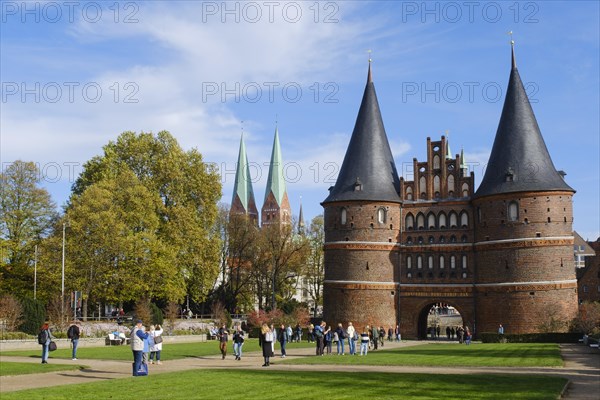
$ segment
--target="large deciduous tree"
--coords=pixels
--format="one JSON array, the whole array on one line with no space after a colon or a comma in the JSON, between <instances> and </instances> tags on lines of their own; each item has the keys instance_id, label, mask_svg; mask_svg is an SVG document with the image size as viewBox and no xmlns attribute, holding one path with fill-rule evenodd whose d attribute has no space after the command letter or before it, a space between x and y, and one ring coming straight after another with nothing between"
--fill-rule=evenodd
<instances>
[{"instance_id":1,"label":"large deciduous tree","mask_svg":"<svg viewBox=\"0 0 600 400\"><path fill-rule=\"evenodd\" d=\"M113 179L124 170L129 170L150 193L159 197L162 207L155 208L155 215L158 221L157 237L165 247L162 251L173 254L178 276L184 277L184 290L196 301L202 301L212 288L219 266L219 256L220 238L214 227L217 216L217 202L221 196L220 178L215 167L204 163L201 154L195 149L184 151L170 133L163 131L157 134L125 132L115 141L105 145L103 155L95 157L86 163L82 173L73 186L72 203L91 186L106 179ZM165 294L173 300L184 297L177 291L173 291L173 295Z\"/></svg>"},{"instance_id":2,"label":"large deciduous tree","mask_svg":"<svg viewBox=\"0 0 600 400\"><path fill-rule=\"evenodd\" d=\"M25 296L32 297L33 293L33 275L34 249L49 232L53 221L56 217L56 206L52 201L48 192L40 186L41 178L40 171L33 162L15 161L0 173L0 237L2 253L0 275L0 292L13 294L21 297Z\"/></svg>"}]
</instances>

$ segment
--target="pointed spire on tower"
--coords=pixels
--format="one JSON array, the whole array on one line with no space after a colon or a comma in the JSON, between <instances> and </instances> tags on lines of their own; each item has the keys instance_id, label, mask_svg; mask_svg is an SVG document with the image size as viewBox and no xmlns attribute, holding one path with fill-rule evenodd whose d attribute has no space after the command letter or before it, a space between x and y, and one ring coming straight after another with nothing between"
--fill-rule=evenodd
<instances>
[{"instance_id":1,"label":"pointed spire on tower","mask_svg":"<svg viewBox=\"0 0 600 400\"><path fill-rule=\"evenodd\" d=\"M526 191L574 191L564 180L555 168L543 138L516 66L514 54L514 42L511 41L511 70L504 104L494 142L485 174L477 191L475 197L487 196L501 193L508 193Z\"/></svg>"},{"instance_id":2,"label":"pointed spire on tower","mask_svg":"<svg viewBox=\"0 0 600 400\"><path fill-rule=\"evenodd\" d=\"M299 234L303 234L304 232L305 225L304 221L302 203L302 196L300 196L300 204L298 222L298 232Z\"/></svg>"},{"instance_id":3,"label":"pointed spire on tower","mask_svg":"<svg viewBox=\"0 0 600 400\"><path fill-rule=\"evenodd\" d=\"M510 44L511 42L511 61L512 69L516 69L517 68L516 63L515 53L514 49L514 45L515 43L513 39L513 33L514 32L510 31L508 33L511 37Z\"/></svg>"},{"instance_id":4,"label":"pointed spire on tower","mask_svg":"<svg viewBox=\"0 0 600 400\"><path fill-rule=\"evenodd\" d=\"M450 150L449 137L449 131L447 130L445 131L446 135L446 159L451 159L453 158L451 148Z\"/></svg>"},{"instance_id":5,"label":"pointed spire on tower","mask_svg":"<svg viewBox=\"0 0 600 400\"><path fill-rule=\"evenodd\" d=\"M463 177L466 177L468 172L468 169L464 154L464 150L461 146L460 161L460 169Z\"/></svg>"},{"instance_id":6,"label":"pointed spire on tower","mask_svg":"<svg viewBox=\"0 0 600 400\"><path fill-rule=\"evenodd\" d=\"M367 83L372 83L372 77L371 66L372 60L371 55L372 51L370 50L368 50L369 56L368 62L369 62L368 68L368 72Z\"/></svg>"},{"instance_id":7,"label":"pointed spire on tower","mask_svg":"<svg viewBox=\"0 0 600 400\"><path fill-rule=\"evenodd\" d=\"M374 85L371 79L371 66L369 62L368 77L362 100L351 138L335 185L330 190L329 196L325 199L324 203L337 201L358 200L367 200L400 202L399 194L399 180L395 164L384 127Z\"/></svg>"},{"instance_id":8,"label":"pointed spire on tower","mask_svg":"<svg viewBox=\"0 0 600 400\"><path fill-rule=\"evenodd\" d=\"M277 219L285 223L289 223L290 219L290 206L286 190L286 186L284 177L282 157L277 122L275 132L267 182L265 193L264 204L262 210L262 224L269 223Z\"/></svg>"},{"instance_id":9,"label":"pointed spire on tower","mask_svg":"<svg viewBox=\"0 0 600 400\"><path fill-rule=\"evenodd\" d=\"M246 150L242 128L235 180L234 184L233 195L230 213L235 214L244 214L249 215L251 218L258 219L258 214L255 201Z\"/></svg>"}]
</instances>

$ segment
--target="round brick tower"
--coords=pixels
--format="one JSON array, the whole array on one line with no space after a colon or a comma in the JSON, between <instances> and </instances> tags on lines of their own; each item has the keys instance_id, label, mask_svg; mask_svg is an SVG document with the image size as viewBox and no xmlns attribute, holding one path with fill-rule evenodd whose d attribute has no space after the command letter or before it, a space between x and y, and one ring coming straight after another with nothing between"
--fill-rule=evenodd
<instances>
[{"instance_id":1,"label":"round brick tower","mask_svg":"<svg viewBox=\"0 0 600 400\"><path fill-rule=\"evenodd\" d=\"M513 46L512 53L512 67L502 113L486 172L473 200L475 216L476 306L477 332L496 332L499 324L503 324L506 333L527 333L545 331L563 331L567 329L566 323L577 315L577 284L573 261L572 198L575 191L565 183L563 175L556 170L547 149L516 66Z\"/></svg>"},{"instance_id":2,"label":"round brick tower","mask_svg":"<svg viewBox=\"0 0 600 400\"><path fill-rule=\"evenodd\" d=\"M325 273L324 292L324 320L331 324L352 322L358 331L366 325L392 326L396 324L397 280L394 275L398 264L397 252L393 251L397 245L401 219L400 215L399 180L395 165L383 124L369 65L368 78L360 108L350 142L335 185L331 187L329 195L322 204L324 208L325 241L324 250Z\"/></svg>"}]
</instances>

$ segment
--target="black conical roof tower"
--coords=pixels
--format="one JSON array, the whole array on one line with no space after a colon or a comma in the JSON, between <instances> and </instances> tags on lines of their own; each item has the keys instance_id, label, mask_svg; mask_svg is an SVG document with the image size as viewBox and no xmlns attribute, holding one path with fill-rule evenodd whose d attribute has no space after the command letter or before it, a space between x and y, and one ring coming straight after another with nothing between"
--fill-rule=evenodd
<instances>
[{"instance_id":1,"label":"black conical roof tower","mask_svg":"<svg viewBox=\"0 0 600 400\"><path fill-rule=\"evenodd\" d=\"M335 186L330 189L330 193L323 203L353 200L380 201L400 202L399 193L399 179L383 123L371 74L371 66L369 63L368 78L358 115L348 148L337 179Z\"/></svg>"},{"instance_id":2,"label":"black conical roof tower","mask_svg":"<svg viewBox=\"0 0 600 400\"><path fill-rule=\"evenodd\" d=\"M505 100L499 124L487 168L481 184L473 197L480 197L504 193L538 191L574 191L564 180L555 168L543 138L516 66L513 43L512 50L512 66Z\"/></svg>"}]
</instances>

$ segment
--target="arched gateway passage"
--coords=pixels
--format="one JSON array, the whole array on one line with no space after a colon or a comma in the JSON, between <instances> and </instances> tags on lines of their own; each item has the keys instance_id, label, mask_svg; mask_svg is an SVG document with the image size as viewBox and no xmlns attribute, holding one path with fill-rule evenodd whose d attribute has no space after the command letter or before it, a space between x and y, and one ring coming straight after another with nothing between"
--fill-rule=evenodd
<instances>
[{"instance_id":1,"label":"arched gateway passage","mask_svg":"<svg viewBox=\"0 0 600 400\"><path fill-rule=\"evenodd\" d=\"M458 309L451 304L440 302L432 302L425 305L421 310L419 314L417 327L418 331L418 339L422 340L426 339L431 340L456 340L456 331L458 326L464 326L464 320Z\"/></svg>"}]
</instances>

